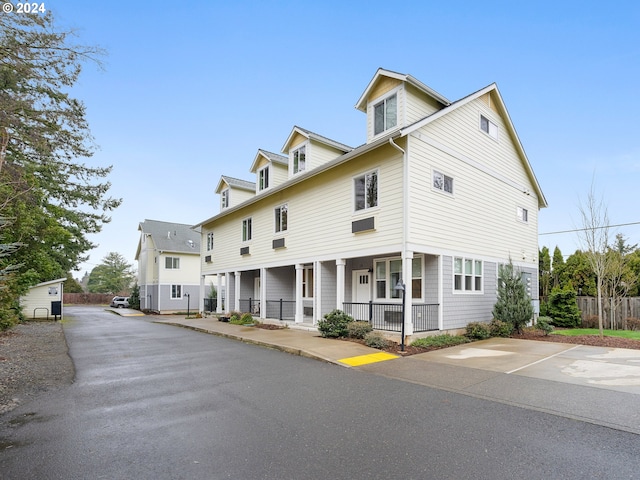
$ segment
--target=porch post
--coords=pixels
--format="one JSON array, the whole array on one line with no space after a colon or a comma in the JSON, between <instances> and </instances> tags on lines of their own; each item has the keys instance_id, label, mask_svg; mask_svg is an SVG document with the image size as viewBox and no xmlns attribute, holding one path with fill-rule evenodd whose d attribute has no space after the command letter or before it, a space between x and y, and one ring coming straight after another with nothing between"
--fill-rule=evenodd
<instances>
[{"instance_id":1,"label":"porch post","mask_svg":"<svg viewBox=\"0 0 640 480\"><path fill-rule=\"evenodd\" d=\"M222 305L222 299L223 301L222 292L222 278L224 274L220 273L217 273L216 278L217 276L217 298L216 313L220 314L223 312ZM225 284L227 283L225 280ZM225 279L226 281L226 276Z\"/></svg>"},{"instance_id":2,"label":"porch post","mask_svg":"<svg viewBox=\"0 0 640 480\"><path fill-rule=\"evenodd\" d=\"M200 277L199 296L199 305L198 307L201 315L204 311L205 289L205 275L201 275Z\"/></svg>"},{"instance_id":3,"label":"porch post","mask_svg":"<svg viewBox=\"0 0 640 480\"><path fill-rule=\"evenodd\" d=\"M403 320L405 327L405 335L409 336L413 334L412 307L412 269L413 251L404 251L402 255L402 260L403 282L405 286L404 307L405 316Z\"/></svg>"},{"instance_id":4,"label":"porch post","mask_svg":"<svg viewBox=\"0 0 640 480\"><path fill-rule=\"evenodd\" d=\"M241 277L241 272L237 270L234 274L235 276L235 280L234 285L235 289L234 292L235 296L234 301L234 310L236 311L240 311L240 307Z\"/></svg>"},{"instance_id":5,"label":"porch post","mask_svg":"<svg viewBox=\"0 0 640 480\"><path fill-rule=\"evenodd\" d=\"M344 310L345 288L345 267L346 263L345 259L337 259L336 262L336 309Z\"/></svg>"},{"instance_id":6,"label":"porch post","mask_svg":"<svg viewBox=\"0 0 640 480\"><path fill-rule=\"evenodd\" d=\"M316 261L314 264L314 268L313 270L314 274L313 311L313 324L317 326L317 322L321 317L322 294L321 281L322 281L321 268L322 262Z\"/></svg>"},{"instance_id":7,"label":"porch post","mask_svg":"<svg viewBox=\"0 0 640 480\"><path fill-rule=\"evenodd\" d=\"M301 264L295 264L295 283L296 281L295 290L296 297L295 312L295 323L302 323L304 318L303 301L303 282L304 266Z\"/></svg>"},{"instance_id":8,"label":"porch post","mask_svg":"<svg viewBox=\"0 0 640 480\"><path fill-rule=\"evenodd\" d=\"M266 304L267 306L266 294L267 290L267 286L266 275L267 269L263 267L260 270L260 318L266 318L267 309Z\"/></svg>"}]
</instances>

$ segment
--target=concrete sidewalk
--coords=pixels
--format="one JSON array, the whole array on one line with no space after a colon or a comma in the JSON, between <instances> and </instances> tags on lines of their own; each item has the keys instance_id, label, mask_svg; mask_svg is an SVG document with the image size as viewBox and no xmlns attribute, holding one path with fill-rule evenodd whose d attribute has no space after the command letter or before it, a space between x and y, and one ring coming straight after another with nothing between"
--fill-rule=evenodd
<instances>
[{"instance_id":1,"label":"concrete sidewalk","mask_svg":"<svg viewBox=\"0 0 640 480\"><path fill-rule=\"evenodd\" d=\"M278 330L268 330L229 324L213 318L189 319L179 316L164 316L149 316L154 322L174 325L283 351L336 364L395 379L562 416L630 432L640 434L640 350L600 348L569 344L496 338L406 357L390 355L354 342L322 338L317 330L295 326Z\"/></svg>"}]
</instances>

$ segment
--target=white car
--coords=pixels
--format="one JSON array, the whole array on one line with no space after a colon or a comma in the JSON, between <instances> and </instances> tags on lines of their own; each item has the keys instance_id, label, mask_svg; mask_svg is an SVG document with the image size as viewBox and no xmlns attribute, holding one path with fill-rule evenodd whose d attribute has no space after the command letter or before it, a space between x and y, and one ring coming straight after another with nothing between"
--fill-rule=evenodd
<instances>
[{"instance_id":1,"label":"white car","mask_svg":"<svg viewBox=\"0 0 640 480\"><path fill-rule=\"evenodd\" d=\"M117 296L112 299L110 306L112 307L119 308L129 308L129 297L128 297Z\"/></svg>"}]
</instances>

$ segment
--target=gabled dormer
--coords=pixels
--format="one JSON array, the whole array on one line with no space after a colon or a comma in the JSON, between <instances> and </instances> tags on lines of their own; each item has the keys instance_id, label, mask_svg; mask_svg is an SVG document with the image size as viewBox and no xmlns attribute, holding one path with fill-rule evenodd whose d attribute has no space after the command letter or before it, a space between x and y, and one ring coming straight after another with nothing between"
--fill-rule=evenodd
<instances>
[{"instance_id":1,"label":"gabled dormer","mask_svg":"<svg viewBox=\"0 0 640 480\"><path fill-rule=\"evenodd\" d=\"M256 194L270 189L282 183L288 179L288 157L274 153L259 149L257 154L251 167L251 173L256 173Z\"/></svg>"},{"instance_id":2,"label":"gabled dormer","mask_svg":"<svg viewBox=\"0 0 640 480\"><path fill-rule=\"evenodd\" d=\"M221 211L241 203L251 198L255 195L256 187L255 183L227 176L221 176L221 178L216 189L216 193L220 195L220 209Z\"/></svg>"},{"instance_id":3,"label":"gabled dormer","mask_svg":"<svg viewBox=\"0 0 640 480\"><path fill-rule=\"evenodd\" d=\"M434 113L450 104L449 100L410 75L402 74L379 68L356 104L356 108L367 114L367 143L401 128L405 127Z\"/></svg>"},{"instance_id":4,"label":"gabled dormer","mask_svg":"<svg viewBox=\"0 0 640 480\"><path fill-rule=\"evenodd\" d=\"M282 153L286 154L288 158L288 174L290 178L305 171L311 170L352 150L352 147L343 144L301 128L295 125L282 149Z\"/></svg>"}]
</instances>

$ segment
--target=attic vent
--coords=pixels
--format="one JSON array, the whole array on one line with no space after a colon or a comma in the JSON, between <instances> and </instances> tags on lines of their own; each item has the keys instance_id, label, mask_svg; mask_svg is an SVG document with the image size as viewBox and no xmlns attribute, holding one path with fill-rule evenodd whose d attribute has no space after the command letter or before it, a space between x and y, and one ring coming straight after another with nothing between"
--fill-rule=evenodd
<instances>
[{"instance_id":1,"label":"attic vent","mask_svg":"<svg viewBox=\"0 0 640 480\"><path fill-rule=\"evenodd\" d=\"M171 237L171 233L172 232L168 231L167 238L170 239Z\"/></svg>"},{"instance_id":2,"label":"attic vent","mask_svg":"<svg viewBox=\"0 0 640 480\"><path fill-rule=\"evenodd\" d=\"M190 248L194 248L195 246L194 241L192 240L188 240L188 244Z\"/></svg>"}]
</instances>

